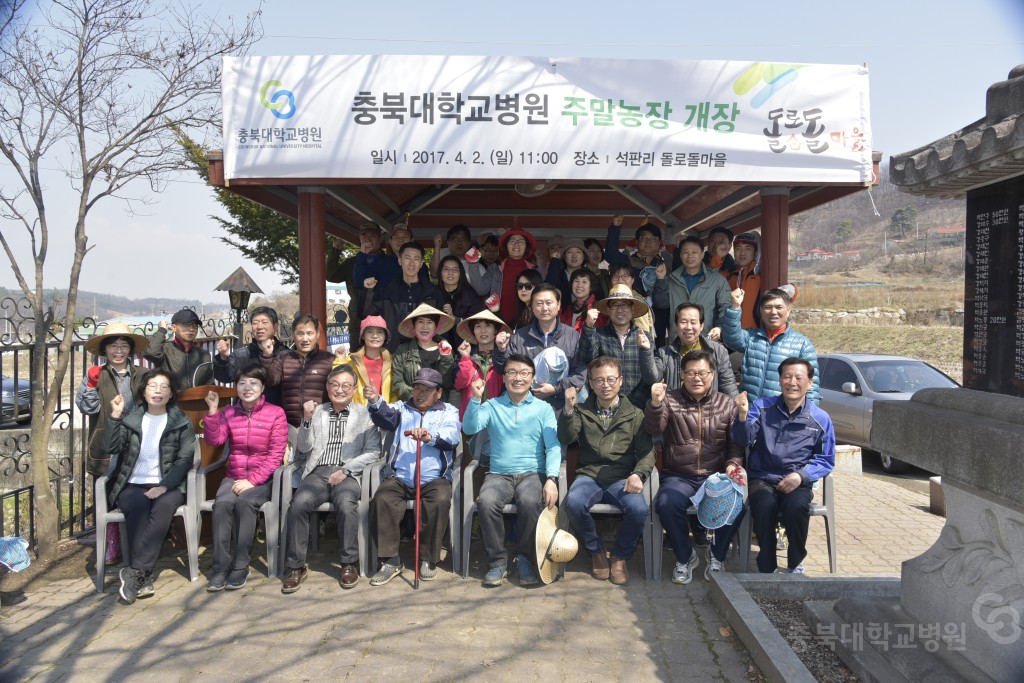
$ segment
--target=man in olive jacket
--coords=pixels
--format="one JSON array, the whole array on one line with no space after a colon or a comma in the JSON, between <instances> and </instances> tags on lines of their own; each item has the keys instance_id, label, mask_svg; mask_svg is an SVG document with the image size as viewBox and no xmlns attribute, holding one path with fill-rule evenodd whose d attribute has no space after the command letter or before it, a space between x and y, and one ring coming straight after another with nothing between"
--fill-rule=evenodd
<instances>
[{"instance_id":1,"label":"man in olive jacket","mask_svg":"<svg viewBox=\"0 0 1024 683\"><path fill-rule=\"evenodd\" d=\"M571 387L566 390L566 405L558 420L558 438L564 445L578 440L579 448L576 475L565 501L566 512L583 545L591 555L592 565L591 575L598 580L610 579L613 584L624 585L628 582L627 560L632 556L648 519L649 507L641 492L656 462L651 436L643 430L644 413L621 394L622 370L620 362L613 357L599 356L587 366L591 394L581 405L576 405L577 391ZM590 511L591 506L601 502L612 504L623 511L624 518L612 549L610 564Z\"/></svg>"}]
</instances>

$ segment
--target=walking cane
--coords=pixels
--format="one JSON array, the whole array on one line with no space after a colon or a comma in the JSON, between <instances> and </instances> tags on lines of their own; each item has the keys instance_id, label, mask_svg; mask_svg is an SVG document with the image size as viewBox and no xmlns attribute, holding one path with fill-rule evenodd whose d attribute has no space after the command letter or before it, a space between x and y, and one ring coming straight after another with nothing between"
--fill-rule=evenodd
<instances>
[{"instance_id":1,"label":"walking cane","mask_svg":"<svg viewBox=\"0 0 1024 683\"><path fill-rule=\"evenodd\" d=\"M415 567L414 572L414 589L418 590L420 582L420 533L421 511L421 482L420 477L421 455L421 447L422 443L421 439L417 438L416 443L415 480L415 524L414 541L415 545L414 556ZM406 431L404 435L408 437L412 435L412 431Z\"/></svg>"}]
</instances>

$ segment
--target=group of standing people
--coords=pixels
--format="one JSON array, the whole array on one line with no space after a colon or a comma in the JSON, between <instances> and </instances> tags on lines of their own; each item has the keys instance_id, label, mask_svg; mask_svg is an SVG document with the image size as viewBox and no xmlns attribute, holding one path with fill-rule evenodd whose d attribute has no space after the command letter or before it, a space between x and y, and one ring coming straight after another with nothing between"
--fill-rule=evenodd
<instances>
[{"instance_id":1,"label":"group of standing people","mask_svg":"<svg viewBox=\"0 0 1024 683\"><path fill-rule=\"evenodd\" d=\"M265 308L252 310L253 342L232 350L224 342L204 368L191 351L184 311L173 318L174 340L145 340L176 365L162 374L170 389L192 385L182 375L237 383L240 402L218 411L216 393L210 397L205 439L230 447L227 475L214 504L215 562L209 591L244 586L257 508L269 498L266 482L281 462L289 426L294 432L295 494L286 517L284 593L296 592L305 580L310 513L326 500L334 503L340 543L342 588L358 583L357 510L364 471L383 459L381 483L370 502L371 531L383 561L369 583L382 586L405 569L398 552L401 522L419 476L421 492L420 578L435 577L452 498L452 471L465 438L486 471L477 502L487 566L482 584L496 587L514 570L523 586L550 580L550 565L534 550L536 520L558 503L559 467L571 448L578 464L562 506L590 558L593 578L627 584L627 565L650 513L642 495L661 452L660 490L654 503L677 559L672 580L688 584L699 561L696 548L708 546L705 575L721 570L739 516L708 540L686 513L706 478L722 472L740 487L749 481L749 509L759 541L758 570L775 572L775 523L780 514L790 540L785 570L802 571L812 483L832 470L835 437L828 416L817 407L817 362L813 344L788 324L792 301L787 290L760 291L757 234L714 229L706 246L695 237L681 239L670 268L659 228L645 223L635 233L636 251L619 249L623 217L614 217L605 242L570 240L550 246L546 274L539 271L535 237L519 227L472 243L468 227L453 226L444 249L439 236L431 263L405 224L396 226L384 250L385 234L375 222L361 225L359 254L328 266L329 279L349 282L352 352L337 357L319 348L320 321L301 312L292 323L293 347L277 339L277 313ZM120 355L125 338L129 357L143 345L130 335L109 335L111 343L96 350L109 361L78 395L94 407L110 403L101 453L123 453L124 411L113 408L115 386L133 396ZM609 555L598 536L588 509L602 500L621 508L625 517ZM509 562L502 509L516 503L517 550ZM136 565L134 546L127 593L145 594L147 555ZM136 484L169 490L181 484L173 478ZM135 412L150 409L145 399Z\"/></svg>"}]
</instances>

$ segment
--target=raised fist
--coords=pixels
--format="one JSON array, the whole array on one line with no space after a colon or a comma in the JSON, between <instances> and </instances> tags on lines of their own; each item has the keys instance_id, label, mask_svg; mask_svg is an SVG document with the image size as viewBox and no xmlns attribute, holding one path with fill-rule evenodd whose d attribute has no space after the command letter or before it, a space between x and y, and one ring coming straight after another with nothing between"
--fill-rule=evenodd
<instances>
[{"instance_id":1,"label":"raised fist","mask_svg":"<svg viewBox=\"0 0 1024 683\"><path fill-rule=\"evenodd\" d=\"M317 402L313 400L308 400L303 405L303 415L305 420L311 420L314 414L317 407Z\"/></svg>"},{"instance_id":2,"label":"raised fist","mask_svg":"<svg viewBox=\"0 0 1024 683\"><path fill-rule=\"evenodd\" d=\"M342 250L345 245L345 241L338 237L335 237L332 241L332 245L335 250Z\"/></svg>"},{"instance_id":3,"label":"raised fist","mask_svg":"<svg viewBox=\"0 0 1024 683\"><path fill-rule=\"evenodd\" d=\"M495 341L495 345L499 351L505 352L509 342L510 336L507 331L503 330L496 335Z\"/></svg>"},{"instance_id":4,"label":"raised fist","mask_svg":"<svg viewBox=\"0 0 1024 683\"><path fill-rule=\"evenodd\" d=\"M214 391L209 391L204 398L204 400L208 407L208 414L212 416L216 414L219 402L219 395Z\"/></svg>"},{"instance_id":5,"label":"raised fist","mask_svg":"<svg viewBox=\"0 0 1024 683\"><path fill-rule=\"evenodd\" d=\"M484 396L484 391L486 385L484 379L477 377L471 384L472 397L476 398L482 401Z\"/></svg>"},{"instance_id":6,"label":"raised fist","mask_svg":"<svg viewBox=\"0 0 1024 683\"><path fill-rule=\"evenodd\" d=\"M260 348L263 355L269 357L273 355L275 344L275 338L270 338L257 342Z\"/></svg>"},{"instance_id":7,"label":"raised fist","mask_svg":"<svg viewBox=\"0 0 1024 683\"><path fill-rule=\"evenodd\" d=\"M216 351L224 360L228 359L230 351L230 345L228 341L224 339L219 339L216 343Z\"/></svg>"},{"instance_id":8,"label":"raised fist","mask_svg":"<svg viewBox=\"0 0 1024 683\"><path fill-rule=\"evenodd\" d=\"M667 386L664 382L660 382L651 385L651 400L652 406L656 408L660 406L666 396Z\"/></svg>"},{"instance_id":9,"label":"raised fist","mask_svg":"<svg viewBox=\"0 0 1024 683\"><path fill-rule=\"evenodd\" d=\"M443 235L439 233L434 235L433 242L435 246L435 250L439 251L443 243L444 239Z\"/></svg>"},{"instance_id":10,"label":"raised fist","mask_svg":"<svg viewBox=\"0 0 1024 683\"><path fill-rule=\"evenodd\" d=\"M651 343L650 339L646 333L642 331L639 331L637 337L637 341L639 348L646 350L651 348Z\"/></svg>"},{"instance_id":11,"label":"raised fist","mask_svg":"<svg viewBox=\"0 0 1024 683\"><path fill-rule=\"evenodd\" d=\"M368 384L364 389L363 393L364 397L367 401L371 405L376 403L379 397L379 395L376 389L372 384Z\"/></svg>"},{"instance_id":12,"label":"raised fist","mask_svg":"<svg viewBox=\"0 0 1024 683\"><path fill-rule=\"evenodd\" d=\"M169 328L170 324L167 320L163 319L165 320L160 320L158 324L158 329L166 331Z\"/></svg>"},{"instance_id":13,"label":"raised fist","mask_svg":"<svg viewBox=\"0 0 1024 683\"><path fill-rule=\"evenodd\" d=\"M467 263L477 263L481 256L480 252L476 246L471 246L466 252L464 257Z\"/></svg>"},{"instance_id":14,"label":"raised fist","mask_svg":"<svg viewBox=\"0 0 1024 683\"><path fill-rule=\"evenodd\" d=\"M445 356L449 356L452 352L452 348L449 342L443 340L439 343L438 348L440 355Z\"/></svg>"},{"instance_id":15,"label":"raised fist","mask_svg":"<svg viewBox=\"0 0 1024 683\"><path fill-rule=\"evenodd\" d=\"M469 357L471 354L471 344L467 341L463 341L459 346L457 350L461 357Z\"/></svg>"},{"instance_id":16,"label":"raised fist","mask_svg":"<svg viewBox=\"0 0 1024 683\"><path fill-rule=\"evenodd\" d=\"M561 247L557 244L549 246L548 253L550 259L553 260L561 258Z\"/></svg>"},{"instance_id":17,"label":"raised fist","mask_svg":"<svg viewBox=\"0 0 1024 683\"><path fill-rule=\"evenodd\" d=\"M564 390L565 406L565 413L571 413L575 407L578 395L578 390L574 387L569 387Z\"/></svg>"},{"instance_id":18,"label":"raised fist","mask_svg":"<svg viewBox=\"0 0 1024 683\"><path fill-rule=\"evenodd\" d=\"M493 313L496 313L500 308L500 301L499 297L496 293L492 293L484 302L487 309Z\"/></svg>"},{"instance_id":19,"label":"raised fist","mask_svg":"<svg viewBox=\"0 0 1024 683\"><path fill-rule=\"evenodd\" d=\"M371 289L375 288L377 283L377 279L373 277L365 279L363 283L364 288Z\"/></svg>"},{"instance_id":20,"label":"raised fist","mask_svg":"<svg viewBox=\"0 0 1024 683\"><path fill-rule=\"evenodd\" d=\"M445 303L442 308L443 312L444 312L448 315L454 317L455 313L454 315L453 309L451 305L447 303Z\"/></svg>"},{"instance_id":21,"label":"raised fist","mask_svg":"<svg viewBox=\"0 0 1024 683\"><path fill-rule=\"evenodd\" d=\"M735 398L737 406L740 412L741 418L745 420L749 410L749 400L747 392L745 391L738 394Z\"/></svg>"},{"instance_id":22,"label":"raised fist","mask_svg":"<svg viewBox=\"0 0 1024 683\"><path fill-rule=\"evenodd\" d=\"M96 388L102 371L102 366L97 365L92 367L88 370L87 377L88 375L87 386L90 388Z\"/></svg>"},{"instance_id":23,"label":"raised fist","mask_svg":"<svg viewBox=\"0 0 1024 683\"><path fill-rule=\"evenodd\" d=\"M124 409L124 398L119 393L110 401L111 411L111 417L117 419L121 417Z\"/></svg>"},{"instance_id":24,"label":"raised fist","mask_svg":"<svg viewBox=\"0 0 1024 683\"><path fill-rule=\"evenodd\" d=\"M592 308L587 311L586 325L591 328L595 327L600 313L596 308Z\"/></svg>"},{"instance_id":25,"label":"raised fist","mask_svg":"<svg viewBox=\"0 0 1024 683\"><path fill-rule=\"evenodd\" d=\"M656 270L656 278L660 280L666 278L668 274L668 268L664 260L660 260L662 261L657 265Z\"/></svg>"},{"instance_id":26,"label":"raised fist","mask_svg":"<svg viewBox=\"0 0 1024 683\"><path fill-rule=\"evenodd\" d=\"M622 214L618 214L613 217L612 221L612 225L618 227L622 226L624 220L624 216Z\"/></svg>"},{"instance_id":27,"label":"raised fist","mask_svg":"<svg viewBox=\"0 0 1024 683\"><path fill-rule=\"evenodd\" d=\"M741 286L731 291L731 300L732 308L736 309L740 309L745 297L745 293Z\"/></svg>"}]
</instances>

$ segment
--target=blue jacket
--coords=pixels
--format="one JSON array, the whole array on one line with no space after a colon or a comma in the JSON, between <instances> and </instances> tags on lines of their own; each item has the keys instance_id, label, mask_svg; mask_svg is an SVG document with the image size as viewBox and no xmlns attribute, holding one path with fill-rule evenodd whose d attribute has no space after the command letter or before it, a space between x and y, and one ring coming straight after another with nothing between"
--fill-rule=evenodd
<instances>
[{"instance_id":1,"label":"blue jacket","mask_svg":"<svg viewBox=\"0 0 1024 683\"><path fill-rule=\"evenodd\" d=\"M579 360L577 352L580 336L575 330L559 321L550 335L544 335L540 330L538 325L535 321L524 327L517 329L510 340L505 353L496 348L492 353L492 361L496 372L503 374L507 356L513 354L522 354L534 359L544 350L549 347L557 347L564 352L569 362L569 368L567 376L555 385L556 392L546 400L556 412L564 407L564 391L570 386L579 389L584 385L586 377L586 365Z\"/></svg>"},{"instance_id":2,"label":"blue jacket","mask_svg":"<svg viewBox=\"0 0 1024 683\"><path fill-rule=\"evenodd\" d=\"M386 464L382 474L384 478L394 476L407 486L415 487L415 462L417 442L404 434L406 430L421 427L427 429L432 436L431 442L420 444L421 458L420 483L424 484L441 477L452 480L452 469L455 449L461 441L460 425L457 408L440 400L422 414L410 401L402 401L388 405L379 397L377 403L367 406L372 422L381 430L395 432L386 455Z\"/></svg>"},{"instance_id":3,"label":"blue jacket","mask_svg":"<svg viewBox=\"0 0 1024 683\"><path fill-rule=\"evenodd\" d=\"M727 347L744 353L741 369L742 380L739 390L747 392L752 403L756 399L781 395L778 368L779 364L789 356L808 360L814 369L813 385L806 398L816 404L820 401L819 388L819 375L816 351L812 341L790 327L770 342L764 327L741 330L742 309L729 308L725 313L722 328L722 338Z\"/></svg>"},{"instance_id":4,"label":"blue jacket","mask_svg":"<svg viewBox=\"0 0 1024 683\"><path fill-rule=\"evenodd\" d=\"M747 462L748 478L765 480L774 485L791 472L798 472L804 485L825 477L833 470L835 462L835 434L831 419L827 413L806 399L796 413L790 414L782 396L759 398L752 403L745 425L737 420L733 427L733 441L742 446L750 446Z\"/></svg>"},{"instance_id":5,"label":"blue jacket","mask_svg":"<svg viewBox=\"0 0 1024 683\"><path fill-rule=\"evenodd\" d=\"M467 435L473 435L487 428L491 446L489 471L498 474L519 474L538 472L550 476L559 476L561 457L561 447L557 435L557 424L554 410L545 402L529 394L518 404L513 403L506 393L482 403L478 398L471 398L464 416L464 429Z\"/></svg>"}]
</instances>

